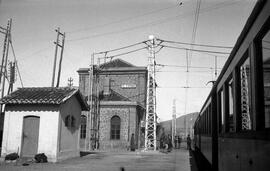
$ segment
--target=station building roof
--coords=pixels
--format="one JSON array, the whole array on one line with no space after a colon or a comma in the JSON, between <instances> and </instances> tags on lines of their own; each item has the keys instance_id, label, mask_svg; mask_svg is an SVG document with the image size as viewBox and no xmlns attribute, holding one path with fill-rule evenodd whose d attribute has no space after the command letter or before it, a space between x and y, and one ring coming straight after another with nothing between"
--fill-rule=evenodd
<instances>
[{"instance_id":1,"label":"station building roof","mask_svg":"<svg viewBox=\"0 0 270 171\"><path fill-rule=\"evenodd\" d=\"M29 87L25 88L20 88L12 93L0 99L0 103L3 104L53 104L58 105L63 103L69 99L73 96L77 96L76 97L80 104L82 108L82 110L88 110L88 106L78 89L67 87Z\"/></svg>"}]
</instances>

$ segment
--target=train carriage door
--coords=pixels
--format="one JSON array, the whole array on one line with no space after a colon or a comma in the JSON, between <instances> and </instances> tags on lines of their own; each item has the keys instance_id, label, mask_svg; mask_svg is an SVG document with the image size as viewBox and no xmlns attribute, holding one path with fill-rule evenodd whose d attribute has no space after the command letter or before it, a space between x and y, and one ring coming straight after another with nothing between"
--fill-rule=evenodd
<instances>
[{"instance_id":1,"label":"train carriage door","mask_svg":"<svg viewBox=\"0 0 270 171\"><path fill-rule=\"evenodd\" d=\"M36 154L37 154L38 149L38 145L39 131L40 118L35 116L25 116L23 119L23 127L22 140L22 144L21 155L24 157L32 157Z\"/></svg>"}]
</instances>

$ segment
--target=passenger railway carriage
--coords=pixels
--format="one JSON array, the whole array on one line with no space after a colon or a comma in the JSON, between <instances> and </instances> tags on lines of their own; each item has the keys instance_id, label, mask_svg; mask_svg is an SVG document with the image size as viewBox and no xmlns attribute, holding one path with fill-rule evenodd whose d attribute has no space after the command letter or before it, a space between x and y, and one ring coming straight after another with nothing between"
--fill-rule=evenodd
<instances>
[{"instance_id":1,"label":"passenger railway carriage","mask_svg":"<svg viewBox=\"0 0 270 171\"><path fill-rule=\"evenodd\" d=\"M257 171L270 170L270 30L270 0L259 0L256 4L227 61L202 108L194 126L195 132L195 147L208 161L212 165L212 170L227 171L241 170L246 171Z\"/></svg>"}]
</instances>

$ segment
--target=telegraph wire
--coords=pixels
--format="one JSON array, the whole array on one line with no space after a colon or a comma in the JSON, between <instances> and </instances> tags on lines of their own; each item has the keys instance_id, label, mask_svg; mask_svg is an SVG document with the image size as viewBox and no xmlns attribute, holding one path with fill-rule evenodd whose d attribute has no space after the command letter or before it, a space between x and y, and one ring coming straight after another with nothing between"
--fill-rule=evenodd
<instances>
[{"instance_id":1,"label":"telegraph wire","mask_svg":"<svg viewBox=\"0 0 270 171\"><path fill-rule=\"evenodd\" d=\"M179 7L179 5L183 5L181 3L178 5L174 5L170 6L160 9L155 10L145 13L141 14L136 16L128 17L121 19L111 22L95 26L86 28L79 29L72 31L66 32L69 33L75 33L84 31L91 30L98 28L103 27L110 25L111 25L123 22L132 20L138 18L148 15L161 12L162 11L167 10L173 8Z\"/></svg>"},{"instance_id":2,"label":"telegraph wire","mask_svg":"<svg viewBox=\"0 0 270 171\"><path fill-rule=\"evenodd\" d=\"M50 48L50 46L46 46L46 47L38 50L28 55L24 55L27 57L30 57L34 55L38 54Z\"/></svg>"},{"instance_id":3,"label":"telegraph wire","mask_svg":"<svg viewBox=\"0 0 270 171\"><path fill-rule=\"evenodd\" d=\"M193 50L193 45L191 45L195 43L195 42L197 27L199 15L200 8L201 2L201 0L197 0L195 15L195 18L193 27L191 43L190 48L191 49ZM186 60L187 64L186 81L186 87L190 86L189 85L189 65L191 65L192 57L192 55L193 51L189 50L189 52L186 48ZM188 98L188 89L185 89L185 101L184 112L186 113L187 104Z\"/></svg>"},{"instance_id":4,"label":"telegraph wire","mask_svg":"<svg viewBox=\"0 0 270 171\"><path fill-rule=\"evenodd\" d=\"M181 17L192 15L189 11L188 13L186 13L170 17L166 17L168 18L158 20L144 24L119 30L109 32L87 36L76 38L66 40L66 41L71 42L83 40L100 37L109 35L113 34L117 34L134 30L146 27L157 25L168 22L172 20L180 19L178 18ZM216 5L205 8L201 10L200 9L200 13L205 12L209 12L209 11L217 9L228 6L233 5L240 2L241 1L238 1L225 4L227 3L220 3Z\"/></svg>"}]
</instances>

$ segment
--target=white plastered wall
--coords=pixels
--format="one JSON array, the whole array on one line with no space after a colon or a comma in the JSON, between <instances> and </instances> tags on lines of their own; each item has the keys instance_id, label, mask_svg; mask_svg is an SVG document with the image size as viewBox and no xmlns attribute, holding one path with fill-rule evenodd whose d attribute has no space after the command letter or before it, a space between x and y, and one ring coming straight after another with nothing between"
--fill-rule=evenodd
<instances>
[{"instance_id":1,"label":"white plastered wall","mask_svg":"<svg viewBox=\"0 0 270 171\"><path fill-rule=\"evenodd\" d=\"M57 162L57 139L58 129L59 111L25 111L13 110L11 111L7 111L5 112L3 137L1 157L3 157L7 154L17 152L20 154L21 150L22 140L23 118L25 116L30 116L28 115L36 116L40 117L39 134L38 153L45 153L49 161L53 162Z\"/></svg>"},{"instance_id":2,"label":"white plastered wall","mask_svg":"<svg viewBox=\"0 0 270 171\"><path fill-rule=\"evenodd\" d=\"M59 123L59 136L58 141L59 139L58 150L58 160L63 160L68 158L77 157L80 155L80 148L79 144L80 136L80 126L81 108L79 103L75 96L73 96L67 101L60 106L60 115L61 117ZM71 115L76 118L75 119L75 128L69 129L65 126L65 122L64 122L67 115Z\"/></svg>"}]
</instances>

